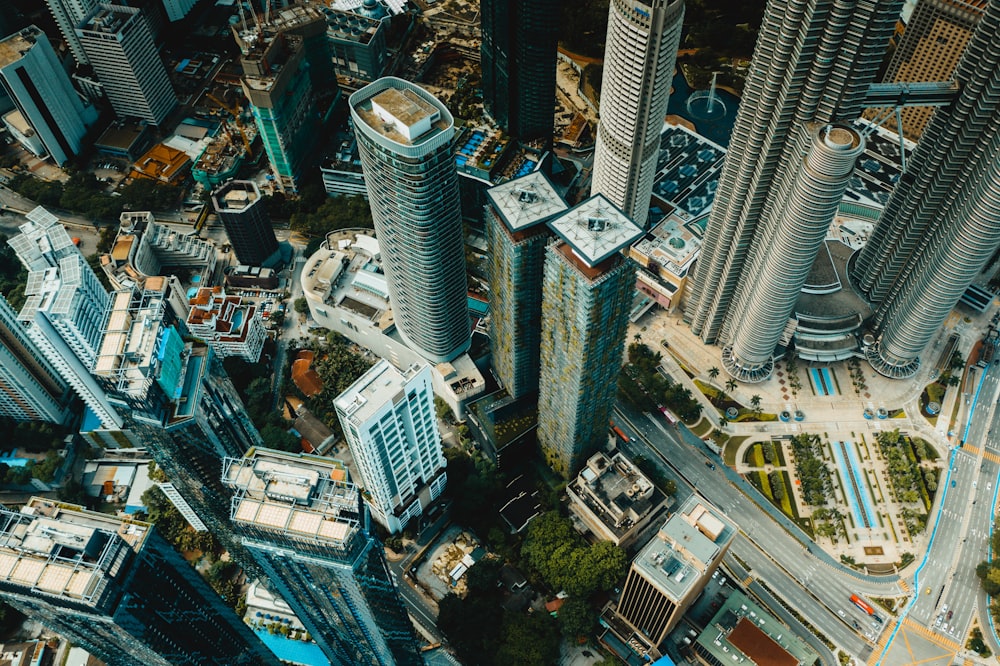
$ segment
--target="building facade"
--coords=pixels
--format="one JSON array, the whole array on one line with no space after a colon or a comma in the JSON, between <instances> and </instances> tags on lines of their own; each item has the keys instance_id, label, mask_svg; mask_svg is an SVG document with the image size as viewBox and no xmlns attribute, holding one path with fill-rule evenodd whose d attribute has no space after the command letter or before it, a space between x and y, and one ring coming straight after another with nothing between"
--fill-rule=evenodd
<instances>
[{"instance_id":1,"label":"building facade","mask_svg":"<svg viewBox=\"0 0 1000 666\"><path fill-rule=\"evenodd\" d=\"M445 465L440 432L437 427L429 366L412 366L403 372L397 370L385 360L381 360L353 384L336 398L335 404L345 437L352 453L359 483L362 487L373 517L391 533L399 532L443 492L446 484Z\"/></svg>"},{"instance_id":2,"label":"building facade","mask_svg":"<svg viewBox=\"0 0 1000 666\"><path fill-rule=\"evenodd\" d=\"M35 497L18 512L0 507L1 554L11 565L0 578L0 598L112 666L183 666L278 665L278 661L203 579L148 523L89 511L81 507Z\"/></svg>"},{"instance_id":3,"label":"building facade","mask_svg":"<svg viewBox=\"0 0 1000 666\"><path fill-rule=\"evenodd\" d=\"M624 642L634 647L643 646L643 655L655 661L660 655L659 646L706 586L736 535L737 527L720 511L694 495L675 513L666 520L658 532L634 559L630 567L617 604L613 611L604 614L612 630Z\"/></svg>"},{"instance_id":4,"label":"building facade","mask_svg":"<svg viewBox=\"0 0 1000 666\"><path fill-rule=\"evenodd\" d=\"M90 373L96 361L103 334L104 322L110 300L108 294L57 218L39 206L27 214L28 222L19 227L21 233L7 241L29 273L25 293L27 299L17 319L26 326L28 335L56 371L95 413L106 428L120 428L123 422L122 415L109 401L105 392Z\"/></svg>"},{"instance_id":5,"label":"building facade","mask_svg":"<svg viewBox=\"0 0 1000 666\"><path fill-rule=\"evenodd\" d=\"M256 448L239 458L226 458L222 480L234 492L231 520L262 569L332 664L379 666L417 666L423 663L417 648L416 636L394 579L387 565L382 544L372 536L362 494L350 480L342 462L330 458Z\"/></svg>"},{"instance_id":6,"label":"building facade","mask_svg":"<svg viewBox=\"0 0 1000 666\"><path fill-rule=\"evenodd\" d=\"M550 237L545 223L569 208L543 173L535 172L487 190L486 227L488 248L487 271L490 288L491 346L494 371L511 397L516 399L537 392L542 305L542 278L546 246Z\"/></svg>"},{"instance_id":7,"label":"building facade","mask_svg":"<svg viewBox=\"0 0 1000 666\"><path fill-rule=\"evenodd\" d=\"M865 140L857 131L844 124L816 125L811 127L805 138L809 143L803 160L793 167L795 175L782 181L784 190L772 193L771 200L777 226L769 250L757 265L760 272L755 275L756 288L747 290L745 298L733 304L732 342L723 348L722 360L725 371L742 382L762 381L773 373L774 352L786 331L790 318L853 174L856 161L865 150Z\"/></svg>"},{"instance_id":8,"label":"building facade","mask_svg":"<svg viewBox=\"0 0 1000 666\"><path fill-rule=\"evenodd\" d=\"M558 0L483 0L480 7L482 36L481 57L484 108L504 130L518 139L544 139L550 142L553 131L556 77L557 39L560 10Z\"/></svg>"},{"instance_id":9,"label":"building facade","mask_svg":"<svg viewBox=\"0 0 1000 666\"><path fill-rule=\"evenodd\" d=\"M70 416L67 409L70 396L68 385L31 338L23 324L17 319L17 314L5 299L0 295L0 415L19 421L46 421L61 424Z\"/></svg>"},{"instance_id":10,"label":"building facade","mask_svg":"<svg viewBox=\"0 0 1000 666\"><path fill-rule=\"evenodd\" d=\"M97 112L77 94L44 33L35 26L30 26L0 41L0 83L40 140L46 151L57 165L62 165L79 152L88 129L97 119Z\"/></svg>"},{"instance_id":11,"label":"building facade","mask_svg":"<svg viewBox=\"0 0 1000 666\"><path fill-rule=\"evenodd\" d=\"M551 221L549 225L558 240L547 247L543 275L538 412L538 441L547 463L564 478L571 479L605 440L623 354L628 320L635 284L635 264L619 252L642 234L642 230L601 195L595 195Z\"/></svg>"},{"instance_id":12,"label":"building facade","mask_svg":"<svg viewBox=\"0 0 1000 666\"><path fill-rule=\"evenodd\" d=\"M327 35L332 53L334 70L338 75L355 78L368 82L373 81L381 77L388 63L386 36L388 29L388 23L381 20L367 17L353 12L330 10L326 15Z\"/></svg>"},{"instance_id":13,"label":"building facade","mask_svg":"<svg viewBox=\"0 0 1000 666\"><path fill-rule=\"evenodd\" d=\"M872 321L874 344L865 347L867 359L879 373L892 377L910 377L919 369L920 356L968 287L980 274L1000 246L1000 228L996 223L1000 205L1000 166L996 158L1000 145L1000 53L996 48L1000 34L1000 6L990 2L955 73L961 89L956 101L934 114L911 160L911 170L894 190L869 241L857 259L851 280L876 308Z\"/></svg>"},{"instance_id":14,"label":"building facade","mask_svg":"<svg viewBox=\"0 0 1000 666\"><path fill-rule=\"evenodd\" d=\"M398 331L409 346L433 363L450 361L469 349L471 341L463 235L457 176L452 147L454 121L446 106L415 84L387 76L352 94L349 102L359 147L368 194Z\"/></svg>"},{"instance_id":15,"label":"building facade","mask_svg":"<svg viewBox=\"0 0 1000 666\"><path fill-rule=\"evenodd\" d=\"M99 4L99 0L45 0L59 30L66 42L70 52L75 60L80 65L90 64L88 58L75 29L82 23Z\"/></svg>"},{"instance_id":16,"label":"building facade","mask_svg":"<svg viewBox=\"0 0 1000 666\"><path fill-rule=\"evenodd\" d=\"M212 202L216 212L226 229L227 235L239 262L246 265L256 266L275 261L279 247L269 214L261 197L259 187L253 181L228 181L212 194Z\"/></svg>"},{"instance_id":17,"label":"building facade","mask_svg":"<svg viewBox=\"0 0 1000 666\"><path fill-rule=\"evenodd\" d=\"M591 193L604 195L642 228L646 225L660 145L660 134L663 127L683 24L684 4L682 0L652 0L648 3L613 0L610 4L600 109Z\"/></svg>"},{"instance_id":18,"label":"building facade","mask_svg":"<svg viewBox=\"0 0 1000 666\"><path fill-rule=\"evenodd\" d=\"M106 97L119 118L135 118L159 126L177 105L178 101L158 51L144 13L136 8L111 4L101 4L75 30L88 59L103 87Z\"/></svg>"},{"instance_id":19,"label":"building facade","mask_svg":"<svg viewBox=\"0 0 1000 666\"><path fill-rule=\"evenodd\" d=\"M784 239L796 231L781 227L785 218L778 196L787 196L793 180L802 177L798 166L810 146L811 123L827 124L859 117L867 90L879 68L901 4L899 0L836 2L832 1L772 0L767 6L745 90L730 143L684 313L693 331L706 343L730 344L751 295L762 288L775 293L782 292L783 274L761 273L764 262L815 261L795 242ZM787 285L781 298L795 300L798 286ZM778 257L774 247L784 248Z\"/></svg>"},{"instance_id":20,"label":"building facade","mask_svg":"<svg viewBox=\"0 0 1000 666\"><path fill-rule=\"evenodd\" d=\"M883 78L885 82L903 82L948 81L953 79L956 66L972 35L974 29L986 10L987 0L919 0L908 21ZM907 138L915 141L920 138L934 111L934 107L905 107L901 112L903 134ZM893 116L883 124L894 129L897 123Z\"/></svg>"},{"instance_id":21,"label":"building facade","mask_svg":"<svg viewBox=\"0 0 1000 666\"><path fill-rule=\"evenodd\" d=\"M251 301L244 303L242 297L234 295L228 295L219 287L201 287L189 302L190 306L186 322L187 329L191 334L204 340L221 359L236 355L249 363L258 363L266 337L266 331L257 304Z\"/></svg>"}]
</instances>

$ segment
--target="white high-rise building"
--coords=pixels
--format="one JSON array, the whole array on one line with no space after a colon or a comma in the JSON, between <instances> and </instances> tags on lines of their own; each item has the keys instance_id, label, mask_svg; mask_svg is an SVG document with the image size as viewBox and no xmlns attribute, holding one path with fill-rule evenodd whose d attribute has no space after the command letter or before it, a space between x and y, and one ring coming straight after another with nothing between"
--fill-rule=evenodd
<instances>
[{"instance_id":1,"label":"white high-rise building","mask_svg":"<svg viewBox=\"0 0 1000 666\"><path fill-rule=\"evenodd\" d=\"M55 163L61 165L80 151L82 141L88 129L97 119L97 112L77 94L44 33L34 25L0 40L0 85L7 93Z\"/></svg>"},{"instance_id":2,"label":"white high-rise building","mask_svg":"<svg viewBox=\"0 0 1000 666\"><path fill-rule=\"evenodd\" d=\"M653 185L662 132L682 29L684 10L684 0L656 0L640 1L612 0L610 4L600 109L591 193L603 195L627 214L640 227L645 227Z\"/></svg>"},{"instance_id":3,"label":"white high-rise building","mask_svg":"<svg viewBox=\"0 0 1000 666\"><path fill-rule=\"evenodd\" d=\"M400 532L411 519L420 515L425 507L440 495L446 484L445 464L440 434L436 424L430 366L412 366L402 373L383 359L367 372L337 398L335 404L341 424L355 463L354 467L374 519L392 533Z\"/></svg>"},{"instance_id":4,"label":"white high-rise building","mask_svg":"<svg viewBox=\"0 0 1000 666\"><path fill-rule=\"evenodd\" d=\"M66 41L70 51L77 63L84 65L90 63L82 46L76 29L83 21L98 5L98 0L47 0L48 6L61 33Z\"/></svg>"},{"instance_id":5,"label":"white high-rise building","mask_svg":"<svg viewBox=\"0 0 1000 666\"><path fill-rule=\"evenodd\" d=\"M454 120L445 105L414 83L386 76L354 93L349 100L375 228L397 328L407 346L432 363L451 361L469 349L471 340L464 247L457 173L453 156Z\"/></svg>"},{"instance_id":6,"label":"white high-rise building","mask_svg":"<svg viewBox=\"0 0 1000 666\"><path fill-rule=\"evenodd\" d=\"M104 332L104 326L110 300L108 293L56 217L39 206L27 215L29 221L20 227L21 233L7 241L29 272L25 293L28 298L18 317L27 327L28 334L63 379L72 386L107 428L121 429L123 421L118 411L109 403L105 392L91 374L97 358Z\"/></svg>"},{"instance_id":7,"label":"white high-rise building","mask_svg":"<svg viewBox=\"0 0 1000 666\"><path fill-rule=\"evenodd\" d=\"M114 111L120 118L136 118L154 125L160 125L177 105L177 98L155 44L147 21L141 10L131 7L109 4L100 4L75 31Z\"/></svg>"}]
</instances>

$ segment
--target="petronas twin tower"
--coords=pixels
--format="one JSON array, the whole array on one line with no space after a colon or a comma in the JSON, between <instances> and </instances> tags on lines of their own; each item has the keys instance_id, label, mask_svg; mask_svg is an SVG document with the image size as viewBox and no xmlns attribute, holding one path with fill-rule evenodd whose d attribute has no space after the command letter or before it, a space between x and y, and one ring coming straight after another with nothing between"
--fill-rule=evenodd
<instances>
[{"instance_id":1,"label":"petronas twin tower","mask_svg":"<svg viewBox=\"0 0 1000 666\"><path fill-rule=\"evenodd\" d=\"M772 0L768 5L685 311L685 319L704 342L722 344L724 368L739 381L760 382L771 375L774 351L788 328L798 297L847 186L856 159L864 148L864 139L849 123L860 116L900 10L901 0ZM956 72L959 94L952 104L937 111L867 244L851 261L851 282L874 310L867 329L872 335L863 351L876 371L890 377L909 377L917 371L922 352L965 291L1000 245L1000 2L991 0Z\"/></svg>"}]
</instances>

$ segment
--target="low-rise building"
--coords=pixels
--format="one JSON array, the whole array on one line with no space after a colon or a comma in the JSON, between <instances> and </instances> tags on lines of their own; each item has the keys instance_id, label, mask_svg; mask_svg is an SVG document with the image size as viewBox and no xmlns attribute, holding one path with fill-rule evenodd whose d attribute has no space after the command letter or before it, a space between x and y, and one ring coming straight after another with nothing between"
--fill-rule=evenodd
<instances>
[{"instance_id":1,"label":"low-rise building","mask_svg":"<svg viewBox=\"0 0 1000 666\"><path fill-rule=\"evenodd\" d=\"M259 359L267 333L256 302L246 301L239 296L227 294L221 287L202 287L189 299L190 309L186 322L187 327L191 334L202 339L211 346L220 357L238 356L250 363L256 363Z\"/></svg>"},{"instance_id":2,"label":"low-rise building","mask_svg":"<svg viewBox=\"0 0 1000 666\"><path fill-rule=\"evenodd\" d=\"M735 663L759 666L812 666L820 663L820 658L812 648L787 627L747 596L735 590L726 600L706 628L695 639L691 647L698 662L707 666L719 666Z\"/></svg>"},{"instance_id":3,"label":"low-rise building","mask_svg":"<svg viewBox=\"0 0 1000 666\"><path fill-rule=\"evenodd\" d=\"M396 327L395 317L389 299L386 277L381 268L379 243L370 233L335 232L330 234L317 251L307 259L301 272L300 281L312 320L319 326L336 332L392 363L397 368L426 363L425 359L405 343ZM450 362L433 365L431 374L435 394L443 399L460 419L464 418L466 404L485 391L486 382L470 356L462 353Z\"/></svg>"},{"instance_id":4,"label":"low-rise building","mask_svg":"<svg viewBox=\"0 0 1000 666\"><path fill-rule=\"evenodd\" d=\"M675 211L655 226L629 248L629 254L641 267L637 274L637 289L651 298L658 305L669 312L676 311L686 287L689 275L702 244L704 217L689 221Z\"/></svg>"},{"instance_id":5,"label":"low-rise building","mask_svg":"<svg viewBox=\"0 0 1000 666\"><path fill-rule=\"evenodd\" d=\"M598 451L588 461L580 473L567 487L567 493L570 499L570 508L598 539L609 541L625 549L629 548L641 532L665 505L666 496L620 452L609 455Z\"/></svg>"}]
</instances>

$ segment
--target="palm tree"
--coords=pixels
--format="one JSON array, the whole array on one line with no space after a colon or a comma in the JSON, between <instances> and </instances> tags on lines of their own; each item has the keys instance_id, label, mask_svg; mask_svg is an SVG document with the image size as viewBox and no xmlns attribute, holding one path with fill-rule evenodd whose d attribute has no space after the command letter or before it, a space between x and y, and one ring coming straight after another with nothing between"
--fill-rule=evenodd
<instances>
[{"instance_id":1,"label":"palm tree","mask_svg":"<svg viewBox=\"0 0 1000 666\"><path fill-rule=\"evenodd\" d=\"M634 341L638 343L639 342L641 341L642 337L640 333L636 333L633 337Z\"/></svg>"},{"instance_id":2,"label":"palm tree","mask_svg":"<svg viewBox=\"0 0 1000 666\"><path fill-rule=\"evenodd\" d=\"M715 380L719 376L720 372L719 368L712 366L707 372L707 373L711 380Z\"/></svg>"},{"instance_id":3,"label":"palm tree","mask_svg":"<svg viewBox=\"0 0 1000 666\"><path fill-rule=\"evenodd\" d=\"M727 391L731 392L734 391L737 386L737 382L733 378L729 378L725 384Z\"/></svg>"},{"instance_id":4,"label":"palm tree","mask_svg":"<svg viewBox=\"0 0 1000 666\"><path fill-rule=\"evenodd\" d=\"M759 411L761 401L761 397L755 393L750 399L750 403L752 407L755 411Z\"/></svg>"},{"instance_id":5,"label":"palm tree","mask_svg":"<svg viewBox=\"0 0 1000 666\"><path fill-rule=\"evenodd\" d=\"M724 417L720 417L719 423L719 427L721 428L725 428L728 424L729 422L727 418L723 416Z\"/></svg>"}]
</instances>

